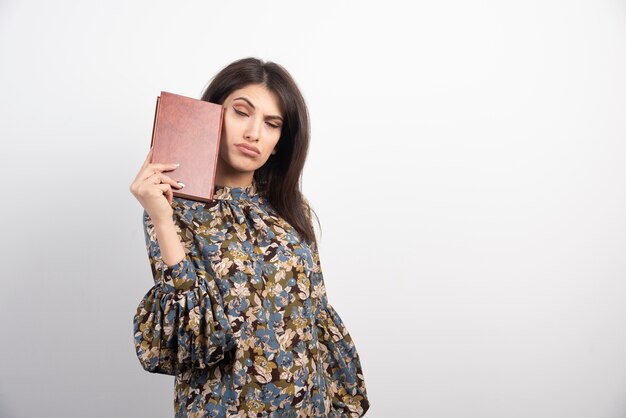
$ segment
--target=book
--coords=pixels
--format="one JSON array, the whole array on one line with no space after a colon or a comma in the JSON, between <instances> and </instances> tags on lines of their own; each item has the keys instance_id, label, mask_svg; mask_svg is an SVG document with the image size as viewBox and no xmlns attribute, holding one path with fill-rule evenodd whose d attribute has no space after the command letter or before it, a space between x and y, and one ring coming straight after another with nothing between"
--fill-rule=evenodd
<instances>
[{"instance_id":1,"label":"book","mask_svg":"<svg viewBox=\"0 0 626 418\"><path fill-rule=\"evenodd\" d=\"M208 102L168 92L162 91L157 98L151 142L151 147L154 147L150 163L177 163L181 165L174 170L163 172L176 181L184 183L185 187L181 189L172 188L174 196L202 202L208 202L213 200L224 109L223 105Z\"/></svg>"}]
</instances>

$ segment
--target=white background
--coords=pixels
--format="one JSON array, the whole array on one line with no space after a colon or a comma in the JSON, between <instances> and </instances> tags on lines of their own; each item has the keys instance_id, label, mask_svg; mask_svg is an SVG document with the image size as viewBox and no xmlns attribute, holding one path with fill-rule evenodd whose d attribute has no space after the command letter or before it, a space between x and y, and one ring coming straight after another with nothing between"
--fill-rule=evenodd
<instances>
[{"instance_id":1,"label":"white background","mask_svg":"<svg viewBox=\"0 0 626 418\"><path fill-rule=\"evenodd\" d=\"M162 89L197 98L212 76L226 64L248 55L280 63L290 71L305 95L312 119L312 140L302 185L322 223L320 253L329 299L346 324L361 356L370 402L369 417L482 418L626 418L626 5L624 1L576 0L379 2L205 1L4 1L0 2L0 127L2 191L0 322L0 417L168 417L173 415L173 377L144 372L135 356L132 337L133 311L152 283L141 224L142 209L128 189L148 151L156 97Z\"/></svg>"}]
</instances>

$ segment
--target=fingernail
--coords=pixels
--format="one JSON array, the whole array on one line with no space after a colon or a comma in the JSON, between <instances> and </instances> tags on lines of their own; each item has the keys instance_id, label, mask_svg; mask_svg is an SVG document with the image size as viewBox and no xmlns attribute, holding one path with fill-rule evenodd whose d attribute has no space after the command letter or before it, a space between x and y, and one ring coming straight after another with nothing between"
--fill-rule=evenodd
<instances>
[{"instance_id":1,"label":"fingernail","mask_svg":"<svg viewBox=\"0 0 626 418\"><path fill-rule=\"evenodd\" d=\"M178 163L173 163L172 165L176 167L180 166L180 164Z\"/></svg>"},{"instance_id":2,"label":"fingernail","mask_svg":"<svg viewBox=\"0 0 626 418\"><path fill-rule=\"evenodd\" d=\"M185 184L181 182L176 182L180 185L182 186L180 187L185 187Z\"/></svg>"}]
</instances>

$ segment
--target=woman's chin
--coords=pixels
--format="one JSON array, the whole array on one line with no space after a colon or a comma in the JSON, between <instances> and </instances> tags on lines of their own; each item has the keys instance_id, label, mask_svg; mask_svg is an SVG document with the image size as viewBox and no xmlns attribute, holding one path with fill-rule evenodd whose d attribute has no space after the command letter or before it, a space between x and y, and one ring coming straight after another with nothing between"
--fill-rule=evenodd
<instances>
[{"instance_id":1,"label":"woman's chin","mask_svg":"<svg viewBox=\"0 0 626 418\"><path fill-rule=\"evenodd\" d=\"M258 163L250 161L250 159L238 157L231 159L230 164L229 164L233 171L242 172L248 172L256 170L258 167Z\"/></svg>"}]
</instances>

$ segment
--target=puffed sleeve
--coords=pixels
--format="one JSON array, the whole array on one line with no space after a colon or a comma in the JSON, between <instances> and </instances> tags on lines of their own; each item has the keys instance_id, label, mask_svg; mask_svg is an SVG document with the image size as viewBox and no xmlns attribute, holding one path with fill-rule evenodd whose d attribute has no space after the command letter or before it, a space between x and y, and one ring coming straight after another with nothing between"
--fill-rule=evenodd
<instances>
[{"instance_id":1,"label":"puffed sleeve","mask_svg":"<svg viewBox=\"0 0 626 418\"><path fill-rule=\"evenodd\" d=\"M202 369L212 366L223 359L226 353L236 345L236 340L224 311L223 301L215 282L207 273L195 247L189 219L179 207L175 207L173 216L177 231L185 249L186 257L175 265L168 266L162 259L153 223L145 209L143 214L144 236L154 284L148 291L138 305L133 321L134 331L134 344L139 361L145 370L154 373L174 375L191 368Z\"/></svg>"},{"instance_id":2,"label":"puffed sleeve","mask_svg":"<svg viewBox=\"0 0 626 418\"><path fill-rule=\"evenodd\" d=\"M316 310L315 322L317 326L320 357L325 376L325 386L333 405L331 410L344 412L342 416L357 417L363 416L370 406L359 356L353 340L346 326L337 312L328 301L317 243L315 240L309 247L311 257L310 262L311 267L310 277L312 289L311 295L315 302ZM323 402L323 398L318 394L314 402ZM305 198L305 210L309 211L311 207Z\"/></svg>"}]
</instances>

